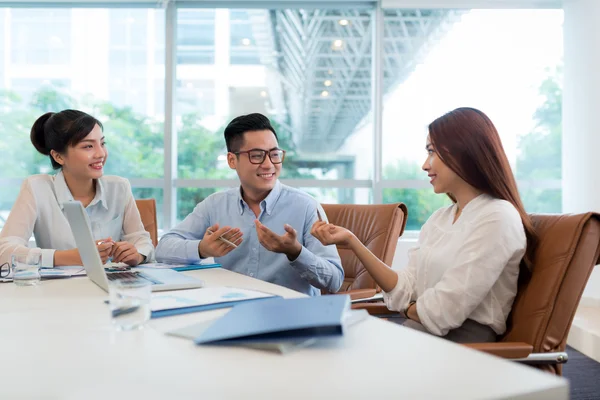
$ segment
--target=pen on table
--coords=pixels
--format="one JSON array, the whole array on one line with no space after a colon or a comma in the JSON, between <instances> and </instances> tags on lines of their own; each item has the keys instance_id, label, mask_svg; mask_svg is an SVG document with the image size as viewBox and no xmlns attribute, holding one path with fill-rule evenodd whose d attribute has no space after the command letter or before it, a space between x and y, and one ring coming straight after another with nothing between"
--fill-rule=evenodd
<instances>
[{"instance_id":1,"label":"pen on table","mask_svg":"<svg viewBox=\"0 0 600 400\"><path fill-rule=\"evenodd\" d=\"M239 247L238 246L232 242L222 237L218 237L218 240L220 240L225 243L235 248ZM211 235L215 233L209 228L207 231Z\"/></svg>"}]
</instances>

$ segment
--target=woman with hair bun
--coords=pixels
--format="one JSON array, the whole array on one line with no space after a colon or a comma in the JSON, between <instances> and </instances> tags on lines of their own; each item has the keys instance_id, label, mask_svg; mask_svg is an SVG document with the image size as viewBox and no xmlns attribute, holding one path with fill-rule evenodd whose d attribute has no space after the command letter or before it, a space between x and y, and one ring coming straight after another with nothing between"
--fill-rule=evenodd
<instances>
[{"instance_id":1,"label":"woman with hair bun","mask_svg":"<svg viewBox=\"0 0 600 400\"><path fill-rule=\"evenodd\" d=\"M434 192L447 194L454 204L436 211L422 227L417 246L409 251L408 265L400 271L393 270L376 257L348 230L325 222L316 222L310 232L325 245L336 244L351 248L383 291L384 301L390 310L404 312L403 325L457 342L492 342L506 330L506 321L516 295L519 273L527 278L536 243L536 235L531 221L522 204L512 172L497 131L490 119L481 111L471 108L459 108L438 118L430 124L426 145L427 157L422 168L428 175Z\"/></svg>"},{"instance_id":2,"label":"woman with hair bun","mask_svg":"<svg viewBox=\"0 0 600 400\"><path fill-rule=\"evenodd\" d=\"M33 146L42 154L48 156L54 169L58 171L55 175L41 174L28 177L23 183L19 194L0 234L0 263L9 262L12 253L26 254L31 251L41 251L41 266L48 268L67 265L83 265L67 220L63 213L63 202L78 200L83 204L89 217L99 253L104 263L111 257L113 262L121 262L134 266L154 258L154 249L150 236L144 229L128 180L115 176L103 176L103 170L108 156L102 124L95 118L79 110L64 110L57 113L49 112L39 117L32 126L30 136ZM27 245L33 232L38 249L30 249Z\"/></svg>"}]
</instances>

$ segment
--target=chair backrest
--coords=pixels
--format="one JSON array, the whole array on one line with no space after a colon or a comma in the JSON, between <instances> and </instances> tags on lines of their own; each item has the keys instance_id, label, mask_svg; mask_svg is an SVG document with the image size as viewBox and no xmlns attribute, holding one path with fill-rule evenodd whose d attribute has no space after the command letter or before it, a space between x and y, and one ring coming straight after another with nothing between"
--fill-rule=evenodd
<instances>
[{"instance_id":1,"label":"chair backrest","mask_svg":"<svg viewBox=\"0 0 600 400\"><path fill-rule=\"evenodd\" d=\"M600 215L595 213L572 215L531 215L539 239L538 246L535 252L530 279L520 285L508 322L508 329L500 341L515 342L524 342L532 345L535 353L564 351L568 334L581 297L593 268L600 262ZM562 365L546 365L540 368L561 375Z\"/></svg>"},{"instance_id":2,"label":"chair backrest","mask_svg":"<svg viewBox=\"0 0 600 400\"><path fill-rule=\"evenodd\" d=\"M329 222L348 229L354 233L357 237L369 250L386 264L391 266L396 248L398 239L403 233L407 218L407 208L402 202L392 204L363 205L339 204L321 204L327 215ZM342 246L337 246L345 273L344 283L339 291L345 291L355 289L379 289L370 275L359 260L349 248Z\"/></svg>"},{"instance_id":3,"label":"chair backrest","mask_svg":"<svg viewBox=\"0 0 600 400\"><path fill-rule=\"evenodd\" d=\"M154 246L156 247L158 243L158 232L157 218L156 203L155 199L136 199L136 204L140 214L141 220L144 226L145 230L149 233Z\"/></svg>"}]
</instances>

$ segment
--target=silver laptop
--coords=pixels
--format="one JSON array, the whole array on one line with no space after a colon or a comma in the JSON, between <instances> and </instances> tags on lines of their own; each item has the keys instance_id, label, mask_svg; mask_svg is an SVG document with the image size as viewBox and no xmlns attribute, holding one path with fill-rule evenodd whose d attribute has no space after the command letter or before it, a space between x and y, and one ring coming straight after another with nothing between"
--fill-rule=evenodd
<instances>
[{"instance_id":1,"label":"silver laptop","mask_svg":"<svg viewBox=\"0 0 600 400\"><path fill-rule=\"evenodd\" d=\"M184 289L199 288L204 286L203 281L169 269L161 270L153 270L113 272L106 272L94 241L87 213L79 201L71 201L63 203L65 213L70 226L85 269L88 277L97 285L104 290L108 291L108 282L112 280L144 280L152 282L152 291L160 291Z\"/></svg>"}]
</instances>

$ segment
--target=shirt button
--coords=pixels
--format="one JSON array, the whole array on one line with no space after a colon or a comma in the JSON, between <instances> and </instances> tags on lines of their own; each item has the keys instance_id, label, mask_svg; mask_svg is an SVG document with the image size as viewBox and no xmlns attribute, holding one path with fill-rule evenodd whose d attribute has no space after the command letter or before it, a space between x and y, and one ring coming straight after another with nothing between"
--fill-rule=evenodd
<instances>
[{"instance_id":1,"label":"shirt button","mask_svg":"<svg viewBox=\"0 0 600 400\"><path fill-rule=\"evenodd\" d=\"M248 274L252 277L254 276L254 273L252 273Z\"/></svg>"}]
</instances>

